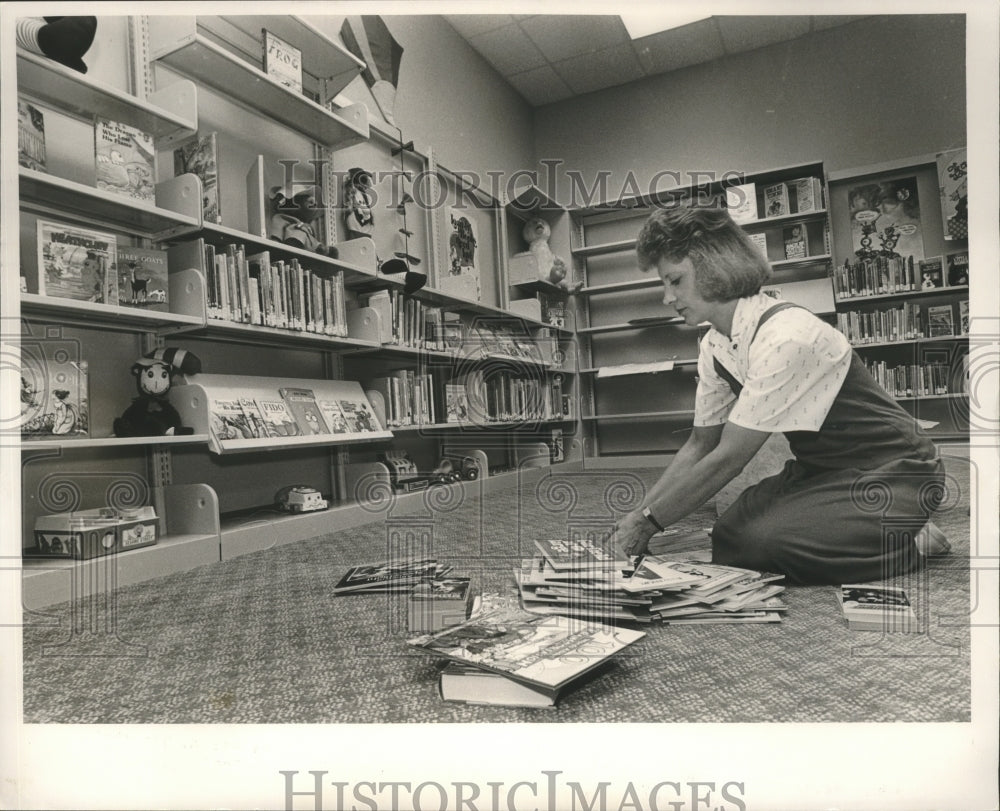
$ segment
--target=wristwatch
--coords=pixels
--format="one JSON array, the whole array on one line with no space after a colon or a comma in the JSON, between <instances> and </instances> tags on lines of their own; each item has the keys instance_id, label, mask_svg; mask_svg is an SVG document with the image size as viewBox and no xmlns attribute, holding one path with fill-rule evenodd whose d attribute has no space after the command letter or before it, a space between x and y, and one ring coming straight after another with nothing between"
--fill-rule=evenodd
<instances>
[{"instance_id":1,"label":"wristwatch","mask_svg":"<svg viewBox=\"0 0 1000 811\"><path fill-rule=\"evenodd\" d=\"M641 513L644 518L655 528L657 532L663 532L665 529L655 517L648 506L647 506L642 509Z\"/></svg>"}]
</instances>

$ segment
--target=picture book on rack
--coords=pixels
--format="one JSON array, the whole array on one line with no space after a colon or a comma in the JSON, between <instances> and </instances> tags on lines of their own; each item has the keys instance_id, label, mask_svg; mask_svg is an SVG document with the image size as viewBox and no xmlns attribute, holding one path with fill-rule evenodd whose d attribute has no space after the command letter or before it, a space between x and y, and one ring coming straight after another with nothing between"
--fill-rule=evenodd
<instances>
[{"instance_id":1,"label":"picture book on rack","mask_svg":"<svg viewBox=\"0 0 1000 811\"><path fill-rule=\"evenodd\" d=\"M165 250L138 247L122 246L117 250L118 292L118 301L120 305L156 311L168 311L169 297L167 254Z\"/></svg>"},{"instance_id":2,"label":"picture book on rack","mask_svg":"<svg viewBox=\"0 0 1000 811\"><path fill-rule=\"evenodd\" d=\"M350 433L372 432L381 430L378 420L367 402L341 399L338 403Z\"/></svg>"},{"instance_id":3,"label":"picture book on rack","mask_svg":"<svg viewBox=\"0 0 1000 811\"><path fill-rule=\"evenodd\" d=\"M302 435L307 436L329 433L326 422L317 405L314 393L311 389L291 387L282 387L279 391L298 425Z\"/></svg>"},{"instance_id":4,"label":"picture book on rack","mask_svg":"<svg viewBox=\"0 0 1000 811\"><path fill-rule=\"evenodd\" d=\"M19 97L17 106L18 112L18 164L26 168L38 171L46 171L46 149L44 119L44 114L38 108Z\"/></svg>"},{"instance_id":5,"label":"picture book on rack","mask_svg":"<svg viewBox=\"0 0 1000 811\"><path fill-rule=\"evenodd\" d=\"M263 64L264 72L285 86L298 92L302 92L302 55L300 50L266 29L262 29L263 49Z\"/></svg>"},{"instance_id":6,"label":"picture book on rack","mask_svg":"<svg viewBox=\"0 0 1000 811\"><path fill-rule=\"evenodd\" d=\"M94 150L97 188L106 191L150 203L155 202L155 150L152 135L137 128L114 120L97 117L94 124Z\"/></svg>"},{"instance_id":7,"label":"picture book on rack","mask_svg":"<svg viewBox=\"0 0 1000 811\"><path fill-rule=\"evenodd\" d=\"M318 399L317 402L318 409L323 417L330 432L336 434L349 432L348 424L338 402L332 399Z\"/></svg>"},{"instance_id":8,"label":"picture book on rack","mask_svg":"<svg viewBox=\"0 0 1000 811\"><path fill-rule=\"evenodd\" d=\"M115 270L117 239L113 234L66 224L38 219L37 224L38 285L40 294L102 304L118 304L117 276Z\"/></svg>"},{"instance_id":9,"label":"picture book on rack","mask_svg":"<svg viewBox=\"0 0 1000 811\"><path fill-rule=\"evenodd\" d=\"M282 398L257 398L256 402L263 418L268 436L273 438L299 436L301 433L298 424Z\"/></svg>"},{"instance_id":10,"label":"picture book on rack","mask_svg":"<svg viewBox=\"0 0 1000 811\"><path fill-rule=\"evenodd\" d=\"M216 132L208 132L197 136L176 149L174 153L174 175L193 173L200 178L202 187L203 209L204 220L209 223L222 223L218 179L219 158Z\"/></svg>"},{"instance_id":11,"label":"picture book on rack","mask_svg":"<svg viewBox=\"0 0 1000 811\"><path fill-rule=\"evenodd\" d=\"M75 359L71 346L63 348L50 345L21 345L20 421L21 434L24 439L65 438L89 436L89 368L87 360Z\"/></svg>"}]
</instances>

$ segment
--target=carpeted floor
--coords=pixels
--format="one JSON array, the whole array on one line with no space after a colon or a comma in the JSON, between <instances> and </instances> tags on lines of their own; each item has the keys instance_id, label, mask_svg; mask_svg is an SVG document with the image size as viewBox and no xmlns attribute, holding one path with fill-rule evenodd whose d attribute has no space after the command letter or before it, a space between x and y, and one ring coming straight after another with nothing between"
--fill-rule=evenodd
<instances>
[{"instance_id":1,"label":"carpeted floor","mask_svg":"<svg viewBox=\"0 0 1000 811\"><path fill-rule=\"evenodd\" d=\"M925 572L900 581L915 601L921 632L904 635L849 631L842 620L834 586L788 588L788 615L777 625L647 627L648 634L598 678L567 694L557 708L542 710L468 706L444 702L437 696L438 661L405 645L405 598L380 596L333 597L329 590L349 565L385 558L388 545L425 543L416 550L452 564L488 591L506 587L515 561L530 554L532 538L604 526L656 479L655 470L566 472L481 499L459 499L440 493L425 516L389 517L362 528L338 532L118 590L115 601L99 610L70 602L24 618L24 721L31 723L622 722L967 721L970 717L969 594L969 465L966 459L948 458L949 492L946 509L936 519L954 544L951 556L932 561ZM709 527L713 515L707 508L684 523L687 528ZM83 630L81 626L95 618L103 624Z\"/></svg>"}]
</instances>

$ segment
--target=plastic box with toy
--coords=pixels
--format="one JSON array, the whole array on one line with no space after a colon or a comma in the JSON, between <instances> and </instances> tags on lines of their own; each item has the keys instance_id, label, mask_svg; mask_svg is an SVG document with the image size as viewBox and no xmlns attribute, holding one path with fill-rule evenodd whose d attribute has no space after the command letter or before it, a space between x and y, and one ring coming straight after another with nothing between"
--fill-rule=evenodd
<instances>
[{"instance_id":1,"label":"plastic box with toy","mask_svg":"<svg viewBox=\"0 0 1000 811\"><path fill-rule=\"evenodd\" d=\"M34 536L35 546L24 551L26 557L68 558L80 560L86 560L155 544L158 538L158 522L155 510L151 505L138 508L123 510L108 508L91 509L39 516L35 521Z\"/></svg>"}]
</instances>

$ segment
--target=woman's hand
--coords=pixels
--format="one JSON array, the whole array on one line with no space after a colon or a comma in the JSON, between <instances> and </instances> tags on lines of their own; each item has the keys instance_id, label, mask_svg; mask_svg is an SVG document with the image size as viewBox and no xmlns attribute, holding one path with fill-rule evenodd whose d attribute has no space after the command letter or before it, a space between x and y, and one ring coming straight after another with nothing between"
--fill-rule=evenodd
<instances>
[{"instance_id":1,"label":"woman's hand","mask_svg":"<svg viewBox=\"0 0 1000 811\"><path fill-rule=\"evenodd\" d=\"M617 525L612 539L618 552L626 557L646 554L649 540L656 532L640 511L632 511L624 516Z\"/></svg>"}]
</instances>

